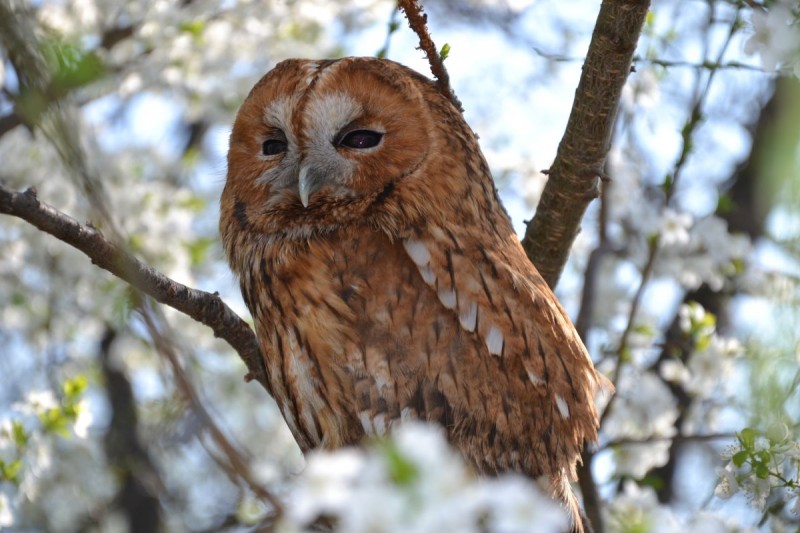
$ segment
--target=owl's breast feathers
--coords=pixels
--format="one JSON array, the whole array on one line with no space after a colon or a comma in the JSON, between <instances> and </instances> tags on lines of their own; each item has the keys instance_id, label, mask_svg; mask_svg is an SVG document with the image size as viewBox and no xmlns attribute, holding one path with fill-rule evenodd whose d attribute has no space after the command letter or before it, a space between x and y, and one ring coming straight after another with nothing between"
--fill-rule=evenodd
<instances>
[{"instance_id":1,"label":"owl's breast feathers","mask_svg":"<svg viewBox=\"0 0 800 533\"><path fill-rule=\"evenodd\" d=\"M314 240L277 242L260 248L261 257L252 257L241 281L265 352L272 391L303 449L321 446L336 447L356 442L365 434L381 434L396 420L410 417L434 421L445 426L453 443L484 473L515 470L536 476L572 470L584 441L596 439L596 414L592 398L599 380L578 337L555 298L529 263L513 234L486 246L472 246L465 229L428 226L410 230L404 240L392 239L368 226L352 226Z\"/></svg>"}]
</instances>

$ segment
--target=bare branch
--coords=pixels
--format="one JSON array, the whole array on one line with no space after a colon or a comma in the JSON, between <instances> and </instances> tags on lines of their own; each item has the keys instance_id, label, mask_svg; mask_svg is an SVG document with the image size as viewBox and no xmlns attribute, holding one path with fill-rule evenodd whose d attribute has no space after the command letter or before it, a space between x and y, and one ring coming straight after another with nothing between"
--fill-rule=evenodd
<instances>
[{"instance_id":1,"label":"bare branch","mask_svg":"<svg viewBox=\"0 0 800 533\"><path fill-rule=\"evenodd\" d=\"M263 361L255 335L251 328L223 302L217 293L212 294L182 285L144 264L115 243L110 242L95 228L82 224L38 199L34 189L19 193L0 185L0 212L23 219L43 231L50 234L83 252L98 266L106 270L162 303L169 305L211 328L216 336L225 340L238 352L248 369L247 380L257 380L269 392Z\"/></svg>"},{"instance_id":2,"label":"bare branch","mask_svg":"<svg viewBox=\"0 0 800 533\"><path fill-rule=\"evenodd\" d=\"M620 95L631 68L632 57L650 4L650 0L605 0L601 6L568 123L534 218L529 224L522 242L528 256L551 287L556 285L585 212L591 200L598 196L599 179L609 147Z\"/></svg>"},{"instance_id":3,"label":"bare branch","mask_svg":"<svg viewBox=\"0 0 800 533\"><path fill-rule=\"evenodd\" d=\"M736 433L713 433L715 434L697 435L685 435L679 434L672 436L655 436L644 438L622 438L608 443L604 445L597 450L598 453L604 450L622 446L651 444L657 442L670 442L674 443L681 442L710 442L724 440L731 440L736 439Z\"/></svg>"},{"instance_id":4,"label":"bare branch","mask_svg":"<svg viewBox=\"0 0 800 533\"><path fill-rule=\"evenodd\" d=\"M439 53L427 29L427 15L423 12L423 8L417 0L398 0L398 7L403 10L408 20L410 28L418 35L420 43L419 49L424 51L431 67L431 71L437 81L437 85L441 93L451 100L458 110L463 112L463 108L461 103L450 86L449 75L444 65L443 59Z\"/></svg>"},{"instance_id":5,"label":"bare branch","mask_svg":"<svg viewBox=\"0 0 800 533\"><path fill-rule=\"evenodd\" d=\"M212 440L220 450L224 457L218 457L209 450L210 455L231 477L243 480L253 493L259 498L272 505L274 513L273 519L277 520L282 514L282 505L276 497L256 480L250 469L250 458L228 438L205 407L201 398L183 367L181 363L171 335L160 330L156 320L165 328L169 327L157 308L149 308L145 305L139 308L148 331L160 355L166 359L171 367L177 388L189 404L194 413L198 416L208 431Z\"/></svg>"}]
</instances>

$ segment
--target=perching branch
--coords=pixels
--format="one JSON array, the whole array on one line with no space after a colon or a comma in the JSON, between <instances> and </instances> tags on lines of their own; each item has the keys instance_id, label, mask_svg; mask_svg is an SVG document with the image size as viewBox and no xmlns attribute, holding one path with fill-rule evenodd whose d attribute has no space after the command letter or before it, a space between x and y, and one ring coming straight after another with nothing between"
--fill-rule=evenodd
<instances>
[{"instance_id":1,"label":"perching branch","mask_svg":"<svg viewBox=\"0 0 800 533\"><path fill-rule=\"evenodd\" d=\"M398 8L403 10L409 23L410 28L418 35L420 43L419 49L425 52L430 65L431 71L437 81L437 85L441 93L451 100L458 110L463 112L462 104L453 91L450 85L449 75L444 65L444 61L442 57L439 53L427 29L427 15L423 12L423 8L417 0L398 0Z\"/></svg>"},{"instance_id":2,"label":"perching branch","mask_svg":"<svg viewBox=\"0 0 800 533\"><path fill-rule=\"evenodd\" d=\"M251 328L223 302L217 293L212 294L182 285L144 264L119 246L109 241L95 228L82 224L51 206L38 200L35 189L29 189L24 192L13 192L0 184L0 212L20 218L85 253L94 264L110 272L156 300L172 307L211 328L216 336L225 340L238 352L248 369L247 380L256 380L269 391L263 361L255 335Z\"/></svg>"},{"instance_id":3,"label":"perching branch","mask_svg":"<svg viewBox=\"0 0 800 533\"><path fill-rule=\"evenodd\" d=\"M602 169L608 152L621 91L631 69L631 63L650 3L650 0L604 0L599 13L566 129L558 149L556 157L548 173L549 177L533 220L529 223L522 243L528 256L551 287L556 285L567 259L572 243L579 231L581 220L590 202L598 196L599 178L604 176Z\"/></svg>"}]
</instances>

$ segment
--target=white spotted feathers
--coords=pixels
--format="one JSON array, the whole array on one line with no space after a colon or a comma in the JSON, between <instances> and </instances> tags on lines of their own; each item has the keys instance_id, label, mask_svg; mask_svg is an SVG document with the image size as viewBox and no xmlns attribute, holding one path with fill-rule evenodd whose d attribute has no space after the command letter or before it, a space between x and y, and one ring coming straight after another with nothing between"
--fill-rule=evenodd
<instances>
[{"instance_id":1,"label":"white spotted feathers","mask_svg":"<svg viewBox=\"0 0 800 533\"><path fill-rule=\"evenodd\" d=\"M437 275L440 264L431 250L439 251L442 246L446 244L448 237L442 229L437 227L430 227L430 233L436 239L425 240L414 238L406 238L403 243L405 250L418 269L424 282L436 291L440 303L446 308L457 312L460 324L466 331L475 332L477 328L490 354L498 356L502 355L505 340L502 329L497 325L488 321L488 315L466 291L459 292L455 279L458 275L453 269L449 268ZM452 251L444 251L444 264L452 264Z\"/></svg>"}]
</instances>

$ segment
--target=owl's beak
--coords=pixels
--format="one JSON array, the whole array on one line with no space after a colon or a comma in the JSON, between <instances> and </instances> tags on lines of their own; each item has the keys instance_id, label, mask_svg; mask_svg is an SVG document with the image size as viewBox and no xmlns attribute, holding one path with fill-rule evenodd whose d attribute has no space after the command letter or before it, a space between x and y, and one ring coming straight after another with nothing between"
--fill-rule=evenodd
<instances>
[{"instance_id":1,"label":"owl's beak","mask_svg":"<svg viewBox=\"0 0 800 533\"><path fill-rule=\"evenodd\" d=\"M324 188L332 185L330 178L330 172L318 165L310 163L301 163L300 169L298 175L298 194L301 202L304 207L308 208L312 196Z\"/></svg>"},{"instance_id":2,"label":"owl's beak","mask_svg":"<svg viewBox=\"0 0 800 533\"><path fill-rule=\"evenodd\" d=\"M309 203L309 198L312 191L312 184L313 180L309 174L309 166L305 165L300 168L298 179L298 192L302 205L307 208Z\"/></svg>"}]
</instances>

